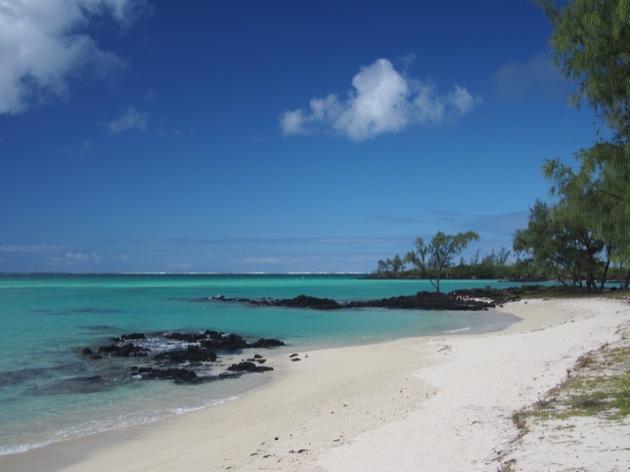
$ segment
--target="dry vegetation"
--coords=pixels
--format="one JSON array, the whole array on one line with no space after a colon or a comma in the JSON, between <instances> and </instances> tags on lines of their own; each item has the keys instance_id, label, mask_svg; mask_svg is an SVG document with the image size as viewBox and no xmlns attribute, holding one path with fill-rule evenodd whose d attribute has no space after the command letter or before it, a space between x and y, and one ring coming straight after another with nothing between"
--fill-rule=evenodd
<instances>
[{"instance_id":1,"label":"dry vegetation","mask_svg":"<svg viewBox=\"0 0 630 472\"><path fill-rule=\"evenodd\" d=\"M626 323L617 333L620 337L618 341L603 346L580 357L573 368L567 372L567 377L563 382L549 391L536 403L513 414L512 419L519 431L519 436L513 441L513 448L517 448L522 439L532 430L540 431L540 427L570 430L576 427L572 419L579 417L592 417L605 422L623 422L630 413L630 324ZM516 459L507 461L503 462L499 470L503 472L517 471ZM509 454L506 450L504 457Z\"/></svg>"}]
</instances>

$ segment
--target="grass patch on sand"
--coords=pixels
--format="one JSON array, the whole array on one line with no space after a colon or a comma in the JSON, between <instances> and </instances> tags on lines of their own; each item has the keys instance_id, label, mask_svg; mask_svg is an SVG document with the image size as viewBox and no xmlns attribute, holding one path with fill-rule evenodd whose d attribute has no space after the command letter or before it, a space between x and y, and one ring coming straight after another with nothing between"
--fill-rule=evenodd
<instances>
[{"instance_id":1,"label":"grass patch on sand","mask_svg":"<svg viewBox=\"0 0 630 472\"><path fill-rule=\"evenodd\" d=\"M567 378L560 384L552 389L540 400L530 407L518 411L513 414L512 420L523 435L528 431L528 423L532 421L561 420L578 416L596 416L610 420L618 420L630 415L630 342L629 337L630 327L621 332L621 340L614 343L605 345L580 357L572 370L567 372Z\"/></svg>"}]
</instances>

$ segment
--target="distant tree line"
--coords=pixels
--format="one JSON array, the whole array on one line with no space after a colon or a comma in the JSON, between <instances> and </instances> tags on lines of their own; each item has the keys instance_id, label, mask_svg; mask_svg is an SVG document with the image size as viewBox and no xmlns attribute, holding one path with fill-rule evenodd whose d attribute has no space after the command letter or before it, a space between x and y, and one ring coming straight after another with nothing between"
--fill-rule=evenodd
<instances>
[{"instance_id":1,"label":"distant tree line","mask_svg":"<svg viewBox=\"0 0 630 472\"><path fill-rule=\"evenodd\" d=\"M471 231L452 235L441 232L436 233L428 244L422 238L418 238L414 241L412 249L402 257L398 253L392 258L378 260L376 271L372 274L372 278L418 278L430 280L438 292L441 279L505 279L524 280L528 281L546 279L543 273L534 269L529 262L519 259L513 260L511 251L506 248L502 248L498 251L493 250L489 253L482 256L479 249L468 260L460 254L470 243L479 239L479 234Z\"/></svg>"}]
</instances>

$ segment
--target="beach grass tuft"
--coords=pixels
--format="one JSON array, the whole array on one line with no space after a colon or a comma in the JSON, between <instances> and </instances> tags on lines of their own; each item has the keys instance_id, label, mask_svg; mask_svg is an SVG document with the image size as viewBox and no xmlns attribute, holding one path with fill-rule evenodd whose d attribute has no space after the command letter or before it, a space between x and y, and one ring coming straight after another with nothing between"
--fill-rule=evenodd
<instances>
[{"instance_id":1,"label":"beach grass tuft","mask_svg":"<svg viewBox=\"0 0 630 472\"><path fill-rule=\"evenodd\" d=\"M620 333L621 339L614 343L605 345L580 357L563 382L546 393L544 397L530 407L515 412L511 418L521 435L528 433L528 421L561 420L579 416L595 416L611 420L619 420L630 415L630 344L628 334L630 327L626 326Z\"/></svg>"}]
</instances>

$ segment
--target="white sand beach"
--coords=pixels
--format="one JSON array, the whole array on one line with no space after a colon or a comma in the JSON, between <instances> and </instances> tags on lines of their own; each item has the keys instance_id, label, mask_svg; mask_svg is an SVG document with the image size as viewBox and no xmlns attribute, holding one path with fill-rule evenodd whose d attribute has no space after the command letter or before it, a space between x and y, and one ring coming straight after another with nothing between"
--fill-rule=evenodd
<instances>
[{"instance_id":1,"label":"white sand beach","mask_svg":"<svg viewBox=\"0 0 630 472\"><path fill-rule=\"evenodd\" d=\"M496 471L504 457L508 456L519 433L511 420L512 412L536 401L544 393L563 380L580 355L618 338L618 326L630 322L630 305L624 301L605 299L552 299L509 303L502 309L523 319L503 331L484 334L410 338L380 344L300 352L301 362L270 356L270 363L276 368L268 385L228 403L144 425L63 442L22 454L0 457L1 471L148 471L302 471ZM617 422L615 431L604 431L595 424L584 426L590 444L577 460L584 470L626 470L630 462L630 423ZM526 441L515 470L563 470L563 465L575 467L574 448L546 447L543 442ZM597 448L598 434L606 443Z\"/></svg>"}]
</instances>

